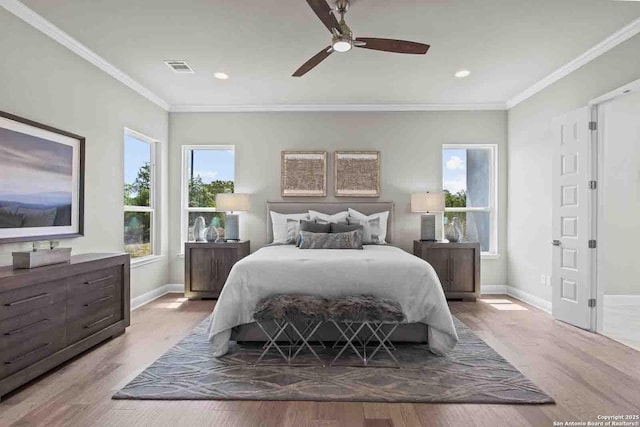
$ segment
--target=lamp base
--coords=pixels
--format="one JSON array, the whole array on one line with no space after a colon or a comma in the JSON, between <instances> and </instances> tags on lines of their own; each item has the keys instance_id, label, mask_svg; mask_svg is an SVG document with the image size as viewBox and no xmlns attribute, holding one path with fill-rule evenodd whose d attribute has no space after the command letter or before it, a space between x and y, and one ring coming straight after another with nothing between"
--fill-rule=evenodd
<instances>
[{"instance_id":1,"label":"lamp base","mask_svg":"<svg viewBox=\"0 0 640 427\"><path fill-rule=\"evenodd\" d=\"M225 218L225 240L230 241L239 241L239 216L236 214L227 214Z\"/></svg>"},{"instance_id":2,"label":"lamp base","mask_svg":"<svg viewBox=\"0 0 640 427\"><path fill-rule=\"evenodd\" d=\"M434 214L429 213L421 215L421 236L420 241L437 241L435 227L436 229L436 215Z\"/></svg>"}]
</instances>

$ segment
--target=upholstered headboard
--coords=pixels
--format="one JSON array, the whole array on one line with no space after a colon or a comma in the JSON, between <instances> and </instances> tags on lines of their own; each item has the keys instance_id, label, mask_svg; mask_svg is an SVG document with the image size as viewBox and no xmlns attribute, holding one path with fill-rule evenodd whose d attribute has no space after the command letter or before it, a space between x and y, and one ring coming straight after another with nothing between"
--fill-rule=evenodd
<instances>
[{"instance_id":1,"label":"upholstered headboard","mask_svg":"<svg viewBox=\"0 0 640 427\"><path fill-rule=\"evenodd\" d=\"M389 244L393 242L394 218L394 206L393 202L267 202L267 243L273 242L273 233L271 220L269 212L273 211L284 214L299 213L307 212L309 209L328 214L333 214L353 208L366 215L370 215L376 213L386 211L390 212L388 219L386 240Z\"/></svg>"}]
</instances>

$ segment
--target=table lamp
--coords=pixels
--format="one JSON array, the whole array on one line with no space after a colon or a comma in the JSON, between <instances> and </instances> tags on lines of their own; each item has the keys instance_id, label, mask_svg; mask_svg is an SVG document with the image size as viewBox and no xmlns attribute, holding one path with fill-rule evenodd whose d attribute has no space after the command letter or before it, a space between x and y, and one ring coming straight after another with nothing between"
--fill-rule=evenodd
<instances>
[{"instance_id":1,"label":"table lamp","mask_svg":"<svg viewBox=\"0 0 640 427\"><path fill-rule=\"evenodd\" d=\"M423 192L419 193L411 193L411 212L424 213L421 217L421 241L437 241L436 236L436 214L433 212L443 212L445 209L445 198L443 192Z\"/></svg>"},{"instance_id":2,"label":"table lamp","mask_svg":"<svg viewBox=\"0 0 640 427\"><path fill-rule=\"evenodd\" d=\"M228 212L225 218L226 225L225 228L225 240L239 241L239 216L233 212L245 211L249 210L249 198L247 194L235 193L218 193L215 198L216 204L216 209L219 211L224 211Z\"/></svg>"}]
</instances>

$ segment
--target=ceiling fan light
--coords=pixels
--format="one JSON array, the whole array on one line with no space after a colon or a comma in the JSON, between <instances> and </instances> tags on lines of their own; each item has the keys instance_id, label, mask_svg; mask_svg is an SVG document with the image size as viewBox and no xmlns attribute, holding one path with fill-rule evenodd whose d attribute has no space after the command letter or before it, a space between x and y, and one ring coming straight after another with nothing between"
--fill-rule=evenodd
<instances>
[{"instance_id":1,"label":"ceiling fan light","mask_svg":"<svg viewBox=\"0 0 640 427\"><path fill-rule=\"evenodd\" d=\"M352 46L351 42L343 40L336 40L333 44L333 48L336 52L340 52L342 53L351 50Z\"/></svg>"}]
</instances>

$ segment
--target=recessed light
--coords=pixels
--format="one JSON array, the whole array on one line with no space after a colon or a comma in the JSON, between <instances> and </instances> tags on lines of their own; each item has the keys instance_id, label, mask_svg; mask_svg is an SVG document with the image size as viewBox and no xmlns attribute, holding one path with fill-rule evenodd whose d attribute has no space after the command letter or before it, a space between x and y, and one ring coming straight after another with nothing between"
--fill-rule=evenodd
<instances>
[{"instance_id":1,"label":"recessed light","mask_svg":"<svg viewBox=\"0 0 640 427\"><path fill-rule=\"evenodd\" d=\"M467 77L472 73L468 70L462 70L458 71L454 74L456 78L463 78Z\"/></svg>"},{"instance_id":2,"label":"recessed light","mask_svg":"<svg viewBox=\"0 0 640 427\"><path fill-rule=\"evenodd\" d=\"M218 79L223 80L229 79L229 75L223 72L216 72L215 74L214 72L214 77Z\"/></svg>"}]
</instances>

